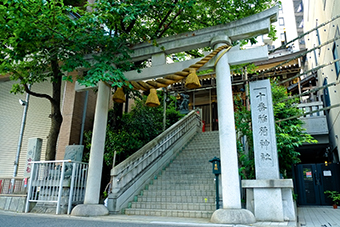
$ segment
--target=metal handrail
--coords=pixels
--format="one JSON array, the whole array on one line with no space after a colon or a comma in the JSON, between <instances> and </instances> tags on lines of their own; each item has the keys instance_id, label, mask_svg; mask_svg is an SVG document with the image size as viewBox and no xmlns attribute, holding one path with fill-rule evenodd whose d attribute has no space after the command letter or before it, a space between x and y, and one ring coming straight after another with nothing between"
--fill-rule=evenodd
<instances>
[{"instance_id":1,"label":"metal handrail","mask_svg":"<svg viewBox=\"0 0 340 227\"><path fill-rule=\"evenodd\" d=\"M154 153L157 150L172 139L177 135L182 132L184 132L182 130L186 125L187 127L188 121L186 120L191 120L190 122L196 119L193 117L198 117L197 111L193 110L191 112L178 122L165 131L160 135L156 138L163 140L165 138L167 139L166 140L162 142L157 144L156 146L151 148L150 150L153 150ZM120 177L117 180L116 178L117 182L118 182L130 172L132 168L128 168L132 165L126 165L126 167L116 175ZM140 160L139 159L138 163L134 163L134 160L130 160L133 165L133 166L137 166L147 159L149 157L153 155L154 154L150 152ZM174 131L176 131L177 132L173 135L167 138L166 137ZM115 167L117 170L120 166L120 164ZM194 119L189 119L192 117ZM139 150L143 150L143 148ZM148 146L148 143L147 145L144 146ZM146 151L144 154L147 153ZM177 129L180 128L179 130Z\"/></svg>"}]
</instances>

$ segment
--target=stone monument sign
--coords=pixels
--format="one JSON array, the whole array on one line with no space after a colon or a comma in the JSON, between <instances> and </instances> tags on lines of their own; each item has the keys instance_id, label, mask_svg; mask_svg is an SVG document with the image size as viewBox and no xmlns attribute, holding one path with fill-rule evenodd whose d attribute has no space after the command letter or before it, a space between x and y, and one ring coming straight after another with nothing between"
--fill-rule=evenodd
<instances>
[{"instance_id":1,"label":"stone monument sign","mask_svg":"<svg viewBox=\"0 0 340 227\"><path fill-rule=\"evenodd\" d=\"M26 158L26 162L24 172L24 176L25 178L30 177L31 174L32 164L28 162L35 161L40 161L41 152L42 144L42 139L40 138L29 138L28 141L27 153Z\"/></svg>"},{"instance_id":2,"label":"stone monument sign","mask_svg":"<svg viewBox=\"0 0 340 227\"><path fill-rule=\"evenodd\" d=\"M279 169L276 140L275 125L273 110L271 87L269 79L252 82L250 84L251 108L255 164L255 170L256 180L242 180L242 186L247 189L247 209L254 213L256 220L261 221L292 221L296 220L296 213L292 197L293 184L291 179L279 179Z\"/></svg>"}]
</instances>

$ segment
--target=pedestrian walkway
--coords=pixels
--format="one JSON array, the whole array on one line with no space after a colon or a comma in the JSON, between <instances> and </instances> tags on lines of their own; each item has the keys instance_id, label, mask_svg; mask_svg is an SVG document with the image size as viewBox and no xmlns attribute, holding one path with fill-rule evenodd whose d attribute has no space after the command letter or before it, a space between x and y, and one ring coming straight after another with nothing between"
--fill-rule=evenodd
<instances>
[{"instance_id":1,"label":"pedestrian walkway","mask_svg":"<svg viewBox=\"0 0 340 227\"><path fill-rule=\"evenodd\" d=\"M298 207L298 219L299 227L339 227L340 225L340 209L335 209L331 206L300 206L302 207Z\"/></svg>"},{"instance_id":2,"label":"pedestrian walkway","mask_svg":"<svg viewBox=\"0 0 340 227\"><path fill-rule=\"evenodd\" d=\"M300 227L340 227L340 209L335 209L331 206L302 206L298 208L298 223L292 222L259 222L249 225L216 224L210 222L210 220L205 218L195 218L173 217L151 216L123 215L114 215L91 217L77 217L66 215L61 215L22 213L12 213L16 215L39 216L52 216L55 218L60 218L83 219L95 221L100 221L124 223L133 223L150 224L150 226L164 225L179 226L210 226L215 227L219 226L234 227L278 227L287 226L291 227L295 226ZM0 210L0 214L3 213L11 213L8 211Z\"/></svg>"}]
</instances>

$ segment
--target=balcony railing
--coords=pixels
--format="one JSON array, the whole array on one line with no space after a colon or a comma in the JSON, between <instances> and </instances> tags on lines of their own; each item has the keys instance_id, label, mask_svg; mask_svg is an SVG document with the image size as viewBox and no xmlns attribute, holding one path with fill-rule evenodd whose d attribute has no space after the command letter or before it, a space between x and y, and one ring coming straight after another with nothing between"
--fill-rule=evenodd
<instances>
[{"instance_id":1,"label":"balcony railing","mask_svg":"<svg viewBox=\"0 0 340 227\"><path fill-rule=\"evenodd\" d=\"M302 110L306 113L306 114L300 119L304 121L304 125L303 126L306 130L306 132L312 135L324 135L329 133L326 116L323 111L317 111L323 108L323 102L312 102L310 103L302 103L298 105L298 108Z\"/></svg>"}]
</instances>

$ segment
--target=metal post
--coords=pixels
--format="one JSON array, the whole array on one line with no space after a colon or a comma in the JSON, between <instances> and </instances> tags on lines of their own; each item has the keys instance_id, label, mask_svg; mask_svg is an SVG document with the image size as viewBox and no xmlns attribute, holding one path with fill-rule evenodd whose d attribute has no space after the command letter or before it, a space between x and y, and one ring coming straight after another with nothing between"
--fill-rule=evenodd
<instances>
[{"instance_id":1,"label":"metal post","mask_svg":"<svg viewBox=\"0 0 340 227\"><path fill-rule=\"evenodd\" d=\"M215 174L216 191L216 210L220 209L219 208L219 175L217 174Z\"/></svg>"},{"instance_id":2,"label":"metal post","mask_svg":"<svg viewBox=\"0 0 340 227\"><path fill-rule=\"evenodd\" d=\"M70 188L69 196L68 207L67 214L70 214L71 210L72 203L73 197L74 183L75 179L76 163L73 163L72 168L73 168L72 171L71 183ZM80 165L79 163L78 165Z\"/></svg>"},{"instance_id":3,"label":"metal post","mask_svg":"<svg viewBox=\"0 0 340 227\"><path fill-rule=\"evenodd\" d=\"M13 179L11 181L11 190L13 189L14 185L14 179L17 175L19 160L21 149L23 138L26 121L27 114L29 101L29 97L30 97L29 93L26 93L26 98L22 105L24 105L24 110L23 112L21 126L20 131L18 144L17 149L16 157L14 163ZM30 91L31 86L29 83L28 88Z\"/></svg>"},{"instance_id":4,"label":"metal post","mask_svg":"<svg viewBox=\"0 0 340 227\"><path fill-rule=\"evenodd\" d=\"M164 97L163 98L163 131L165 131L166 127L166 100L167 96L166 94L166 90L167 89L163 88Z\"/></svg>"},{"instance_id":5,"label":"metal post","mask_svg":"<svg viewBox=\"0 0 340 227\"><path fill-rule=\"evenodd\" d=\"M32 190L32 180L34 171L35 163L32 163L32 166L31 175L29 179L28 187L27 200L26 199L25 213L27 213L29 209L29 201L31 196Z\"/></svg>"},{"instance_id":6,"label":"metal post","mask_svg":"<svg viewBox=\"0 0 340 227\"><path fill-rule=\"evenodd\" d=\"M65 162L62 162L61 176L60 181L58 195L58 199L57 203L56 214L59 214L60 212L60 203L62 194L63 186L64 173L65 167Z\"/></svg>"}]
</instances>

